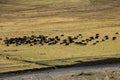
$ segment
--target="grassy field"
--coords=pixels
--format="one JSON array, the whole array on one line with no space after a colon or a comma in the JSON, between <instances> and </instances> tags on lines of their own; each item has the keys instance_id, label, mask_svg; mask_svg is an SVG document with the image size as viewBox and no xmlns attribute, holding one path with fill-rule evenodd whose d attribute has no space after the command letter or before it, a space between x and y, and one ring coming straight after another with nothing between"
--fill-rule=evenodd
<instances>
[{"instance_id":1,"label":"grassy field","mask_svg":"<svg viewBox=\"0 0 120 80\"><path fill-rule=\"evenodd\" d=\"M84 39L89 37L90 36L94 36L97 32L101 36L99 40L101 40L105 35L109 35L110 36L110 40L94 45L91 43L85 46L81 46L73 44L69 45L70 46L58 45L60 44L55 45L47 46L49 45L39 46L41 45L33 46L26 45L16 46L12 45L8 47L3 43L3 40L0 41L0 72L3 72L20 70L36 68L41 68L59 65L67 65L74 64L79 60L83 61L87 61L99 59L112 58L120 58L120 33L118 36L117 34L117 40L113 41L111 40L112 36L116 36L115 34L116 32L120 32L120 9L119 4L120 6L120 1L118 0L68 0L70 1L62 0L59 1L55 0L33 0L35 1L29 0L0 0L0 38L5 39L5 37L11 38L12 37L21 37L25 35L27 36L36 35L41 35L39 34L46 35L51 36L51 37L63 34L66 36L75 36L81 33L82 34L84 35Z\"/></svg>"}]
</instances>

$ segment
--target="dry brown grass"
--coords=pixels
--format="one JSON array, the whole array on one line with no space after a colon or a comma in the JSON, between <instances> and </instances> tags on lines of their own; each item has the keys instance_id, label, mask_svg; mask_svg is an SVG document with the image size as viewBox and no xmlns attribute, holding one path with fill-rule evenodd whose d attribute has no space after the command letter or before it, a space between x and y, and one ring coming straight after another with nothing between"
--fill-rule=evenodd
<instances>
[{"instance_id":1,"label":"dry brown grass","mask_svg":"<svg viewBox=\"0 0 120 80\"><path fill-rule=\"evenodd\" d=\"M16 2L12 5L11 2L4 4L0 5L0 37L4 38L7 37L17 37L27 35L27 36L34 35L38 35L40 34L52 36L64 34L67 36L69 35L73 35L73 36L78 34L81 33L85 36L83 37L86 38L89 36L94 35L98 32L101 36L100 40L105 35L114 36L115 34L113 33L118 32L120 32L120 18L119 13L120 13L119 9L120 9L119 5L120 1L116 1L116 2L112 0L108 1L106 0L102 1L96 0L98 1L91 0L87 0L83 2L85 3L81 5L83 0L81 0L81 2L72 0L68 2L69 1L62 0L57 2L57 1L52 0L48 3L47 0L39 2L40 1L36 0L33 4L29 4L29 2L24 2L24 4L21 4L21 2ZM103 56L103 58L120 57L120 48L119 50L120 44L120 35L118 35L118 39L115 41L110 40L100 44L93 46L90 44L86 46L77 46L73 44L69 46L58 45L48 46L47 45L43 46L36 46L32 47L24 45L19 47L13 46L6 47L3 42L4 41L0 41L0 52L2 62L6 63L12 60L13 65L14 64L16 60L21 64L20 60L26 60L36 62L48 60L54 60L59 59L70 58L81 57L78 59L74 59L69 61L63 62L60 61L46 62L43 64L53 65L51 66L57 65L74 64L76 60L81 60L85 61L88 60L88 61L97 57L101 59ZM2 59L7 57L8 54L9 56L10 60L4 60ZM109 1L113 1L113 3L111 2ZM36 65L37 67L40 65ZM12 68L9 69L12 70ZM20 0L23 1L25 0ZM40 54L45 54L43 55Z\"/></svg>"}]
</instances>

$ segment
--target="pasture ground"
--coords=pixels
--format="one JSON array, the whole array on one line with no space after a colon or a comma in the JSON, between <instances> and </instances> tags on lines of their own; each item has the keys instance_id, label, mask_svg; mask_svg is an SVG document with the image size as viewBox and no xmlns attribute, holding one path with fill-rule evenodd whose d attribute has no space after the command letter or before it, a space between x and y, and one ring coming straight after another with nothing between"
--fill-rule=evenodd
<instances>
[{"instance_id":1,"label":"pasture ground","mask_svg":"<svg viewBox=\"0 0 120 80\"><path fill-rule=\"evenodd\" d=\"M115 33L118 32L120 33L120 15L119 17L120 11L120 1L118 0L86 0L68 0L70 1L62 0L58 1L54 0L36 0L33 2L24 0L16 1L18 0L11 1L13 0L5 0L7 1L0 0L0 38L5 39L5 37L11 38L12 37L21 37L25 35L27 36L36 35L41 35L39 34L46 35L51 36L51 37L63 34L66 36L75 36L81 33L82 34L84 35L84 39L90 37L88 36L93 36L97 33L99 33L101 37L97 40L101 40L104 36L105 35L109 35L110 37L109 41L101 42L96 45L92 45L92 43L89 44L85 46L81 46L73 44L67 46L56 44L58 45L52 45L50 46L46 45L42 46L38 45L34 46L24 45L18 46L12 45L8 47L3 43L3 40L0 41L0 72L6 72L20 70L38 68L45 68L58 65L69 65L77 63L76 61L90 61L109 58L120 58L120 34L116 36L118 40L112 41L112 36L115 36Z\"/></svg>"}]
</instances>

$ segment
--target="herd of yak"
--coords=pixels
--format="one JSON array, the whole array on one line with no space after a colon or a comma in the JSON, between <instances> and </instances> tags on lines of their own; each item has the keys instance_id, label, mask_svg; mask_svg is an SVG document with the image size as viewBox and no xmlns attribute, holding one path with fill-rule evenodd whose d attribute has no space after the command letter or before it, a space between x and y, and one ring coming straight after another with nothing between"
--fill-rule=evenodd
<instances>
[{"instance_id":1,"label":"herd of yak","mask_svg":"<svg viewBox=\"0 0 120 80\"><path fill-rule=\"evenodd\" d=\"M100 35L101 34L96 34L93 36L91 36L85 39L81 39L84 37L82 34L77 34L79 35L72 37L74 36L67 36L67 38L63 39L64 35L65 34L59 35L61 36L50 37L42 35L37 36L33 35L31 36L27 36L12 38L6 38L4 41L5 45L8 46L12 45L13 44L17 46L22 45L27 45L31 46L38 45L46 45L44 44L51 45L59 44L62 45L67 45L65 46L72 44L72 43L78 45L86 45L90 42L93 41L92 45L95 45L101 42L102 42L106 41L110 39L114 41L115 40L117 39L117 35L119 34L117 31L113 37L108 37L110 36L106 35L100 40L99 41Z\"/></svg>"}]
</instances>

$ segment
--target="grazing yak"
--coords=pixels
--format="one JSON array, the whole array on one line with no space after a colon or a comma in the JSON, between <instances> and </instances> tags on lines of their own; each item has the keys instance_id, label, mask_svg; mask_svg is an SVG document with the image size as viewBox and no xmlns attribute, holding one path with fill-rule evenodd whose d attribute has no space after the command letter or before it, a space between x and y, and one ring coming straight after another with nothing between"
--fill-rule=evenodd
<instances>
[{"instance_id":1,"label":"grazing yak","mask_svg":"<svg viewBox=\"0 0 120 80\"><path fill-rule=\"evenodd\" d=\"M13 45L13 44L17 46L22 45L27 45L31 46L38 45L42 45L46 44L50 45L54 45L59 43L61 46L62 44L67 46L73 43L77 45L88 45L88 43L90 43L94 41L94 43L91 44L94 45L95 45L101 42L103 42L110 39L111 38L107 35L106 34L102 40L99 40L100 34L96 33L98 34L96 34L93 36L92 36L85 38L84 37L82 34L78 34L77 36L70 36L64 37L64 34L62 34L59 36L51 37L43 35L39 35L37 36L33 35L29 36L18 37L12 38L5 38L4 42L6 45L7 46ZM117 37L116 35L112 37L112 40L116 40L118 36ZM117 31L115 34L119 34ZM1 38L0 38L1 41L3 39ZM95 42L95 40L96 40L98 41Z\"/></svg>"}]
</instances>

